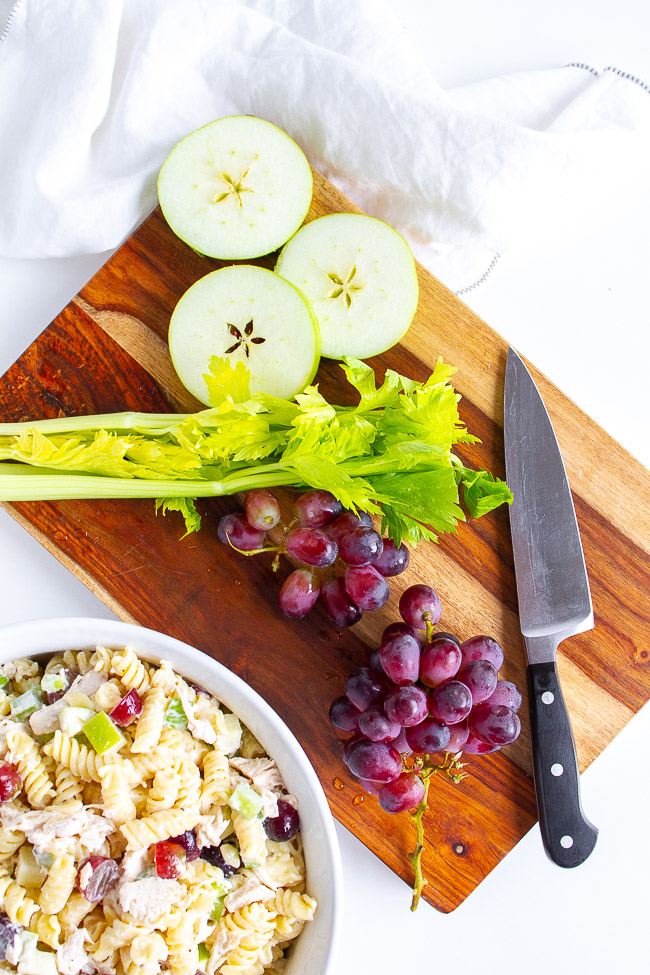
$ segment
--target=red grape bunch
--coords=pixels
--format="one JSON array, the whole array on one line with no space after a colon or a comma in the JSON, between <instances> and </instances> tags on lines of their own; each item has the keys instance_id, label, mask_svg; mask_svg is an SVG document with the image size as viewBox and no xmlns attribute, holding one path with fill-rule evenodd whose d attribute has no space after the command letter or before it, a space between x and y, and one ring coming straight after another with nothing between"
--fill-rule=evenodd
<instances>
[{"instance_id":1,"label":"red grape bunch","mask_svg":"<svg viewBox=\"0 0 650 975\"><path fill-rule=\"evenodd\" d=\"M247 555L268 551L285 552L304 567L294 569L283 583L279 596L280 608L285 616L296 619L306 616L319 599L329 619L340 627L347 627L359 622L364 610L379 610L389 598L388 577L400 574L409 565L410 553L405 544L398 546L390 539L382 537L374 528L371 517L365 512L344 511L340 502L327 490L312 490L298 497L294 506L292 523L287 527L282 546L266 546L267 532L280 522L281 512L276 498L266 489L255 489L247 494L244 513L233 513L222 516L218 530L220 540ZM313 570L330 568L331 575L322 581ZM333 574L337 559L345 567L342 575Z\"/></svg>"},{"instance_id":2,"label":"red grape bunch","mask_svg":"<svg viewBox=\"0 0 650 975\"><path fill-rule=\"evenodd\" d=\"M441 602L435 591L426 585L414 585L404 591L398 605L403 622L392 623L384 630L379 648L371 654L368 666L358 668L345 679L345 694L332 702L329 714L333 726L351 735L343 749L343 761L367 792L378 797L381 807L389 814L418 809L414 818L420 835L422 815L426 807L430 776L438 769L457 782L463 777L460 753L481 755L491 753L516 740L522 728L517 714L523 699L515 684L497 677L504 658L502 647L490 636L475 636L462 643L454 634L432 631L441 616ZM439 753L446 755L442 764L431 763L429 756ZM413 894L416 906L420 891ZM419 859L416 864L416 887Z\"/></svg>"}]
</instances>

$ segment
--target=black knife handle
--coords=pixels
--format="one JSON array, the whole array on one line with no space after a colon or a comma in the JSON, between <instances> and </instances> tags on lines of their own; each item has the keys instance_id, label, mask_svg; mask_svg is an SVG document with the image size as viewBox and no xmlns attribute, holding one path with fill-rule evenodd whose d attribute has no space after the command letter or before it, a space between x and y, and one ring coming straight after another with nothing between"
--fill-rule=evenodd
<instances>
[{"instance_id":1,"label":"black knife handle","mask_svg":"<svg viewBox=\"0 0 650 975\"><path fill-rule=\"evenodd\" d=\"M533 762L539 820L544 847L549 858L560 867L575 867L584 862L594 849L598 831L585 817L581 808L579 776L575 747L570 723L560 686L555 662L528 665L528 681L531 721Z\"/></svg>"}]
</instances>

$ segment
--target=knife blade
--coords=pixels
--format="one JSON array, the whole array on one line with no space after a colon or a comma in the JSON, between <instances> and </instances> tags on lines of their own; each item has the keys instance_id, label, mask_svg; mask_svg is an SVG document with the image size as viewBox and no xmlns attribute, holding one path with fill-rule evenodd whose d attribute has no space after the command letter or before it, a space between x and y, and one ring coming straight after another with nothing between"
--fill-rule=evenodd
<instances>
[{"instance_id":1,"label":"knife blade","mask_svg":"<svg viewBox=\"0 0 650 975\"><path fill-rule=\"evenodd\" d=\"M582 812L578 766L570 722L561 690L556 667L556 652L560 641L594 627L591 596L577 521L562 455L546 408L528 370L513 347L509 348L506 367L504 402L504 432L507 482L515 497L509 511L519 607L520 624L528 659L528 680L534 777L540 826L546 854L559 866L574 867L585 861L594 848L598 832Z\"/></svg>"}]
</instances>

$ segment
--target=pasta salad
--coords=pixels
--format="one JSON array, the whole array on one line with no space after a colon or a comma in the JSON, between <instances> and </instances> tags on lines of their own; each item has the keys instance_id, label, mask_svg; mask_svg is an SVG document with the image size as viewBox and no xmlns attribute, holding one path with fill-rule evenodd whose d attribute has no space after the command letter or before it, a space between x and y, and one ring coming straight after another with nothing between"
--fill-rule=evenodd
<instances>
[{"instance_id":1,"label":"pasta salad","mask_svg":"<svg viewBox=\"0 0 650 975\"><path fill-rule=\"evenodd\" d=\"M180 677L164 659L158 667L142 660L131 646L117 650L98 645L94 651L72 650L51 657L44 666L28 658L0 666L0 970L28 975L155 975L161 971L177 975L269 975L283 971L287 949L316 911L316 901L305 892L305 871L296 798L288 794L276 764L246 727L210 694Z\"/></svg>"}]
</instances>

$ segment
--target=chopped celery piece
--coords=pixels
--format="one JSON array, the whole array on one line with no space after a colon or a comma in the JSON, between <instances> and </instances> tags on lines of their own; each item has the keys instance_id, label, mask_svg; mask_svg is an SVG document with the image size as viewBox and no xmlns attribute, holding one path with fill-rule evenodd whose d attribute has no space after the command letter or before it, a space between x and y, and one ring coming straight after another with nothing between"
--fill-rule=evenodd
<instances>
[{"instance_id":1,"label":"chopped celery piece","mask_svg":"<svg viewBox=\"0 0 650 975\"><path fill-rule=\"evenodd\" d=\"M231 808L238 813L245 819L250 820L256 817L261 810L263 803L262 797L249 786L244 783L240 783L232 793L228 802Z\"/></svg>"},{"instance_id":2,"label":"chopped celery piece","mask_svg":"<svg viewBox=\"0 0 650 975\"><path fill-rule=\"evenodd\" d=\"M82 730L97 754L103 754L116 747L125 740L109 716L105 712L101 711L93 716L90 720L85 723Z\"/></svg>"},{"instance_id":3,"label":"chopped celery piece","mask_svg":"<svg viewBox=\"0 0 650 975\"><path fill-rule=\"evenodd\" d=\"M224 910L225 894L216 898L210 917L210 921L219 921L222 915Z\"/></svg>"},{"instance_id":4,"label":"chopped celery piece","mask_svg":"<svg viewBox=\"0 0 650 975\"><path fill-rule=\"evenodd\" d=\"M72 706L66 706L61 711L59 715L59 725L62 731L71 737L74 737L81 732L87 722L97 713L89 708Z\"/></svg>"},{"instance_id":5,"label":"chopped celery piece","mask_svg":"<svg viewBox=\"0 0 650 975\"><path fill-rule=\"evenodd\" d=\"M23 720L42 707L43 702L41 692L31 688L11 702L11 713L13 717L19 720Z\"/></svg>"},{"instance_id":6,"label":"chopped celery piece","mask_svg":"<svg viewBox=\"0 0 650 975\"><path fill-rule=\"evenodd\" d=\"M41 687L44 692L54 692L65 689L67 682L63 675L61 674L51 672L44 675L41 680Z\"/></svg>"},{"instance_id":7,"label":"chopped celery piece","mask_svg":"<svg viewBox=\"0 0 650 975\"><path fill-rule=\"evenodd\" d=\"M33 852L36 862L43 870L48 871L55 859L54 855L34 847Z\"/></svg>"},{"instance_id":8,"label":"chopped celery piece","mask_svg":"<svg viewBox=\"0 0 650 975\"><path fill-rule=\"evenodd\" d=\"M173 699L169 704L165 712L164 723L164 727L177 728L185 728L187 725L187 717L183 707L182 702L178 699Z\"/></svg>"},{"instance_id":9,"label":"chopped celery piece","mask_svg":"<svg viewBox=\"0 0 650 975\"><path fill-rule=\"evenodd\" d=\"M4 675L0 675L0 688L4 687L8 682L8 678Z\"/></svg>"},{"instance_id":10,"label":"chopped celery piece","mask_svg":"<svg viewBox=\"0 0 650 975\"><path fill-rule=\"evenodd\" d=\"M198 944L198 957L199 965L201 965L208 961L210 953L205 943Z\"/></svg>"}]
</instances>

